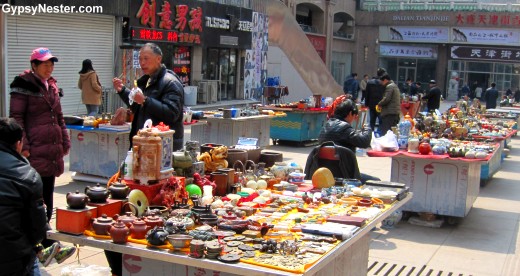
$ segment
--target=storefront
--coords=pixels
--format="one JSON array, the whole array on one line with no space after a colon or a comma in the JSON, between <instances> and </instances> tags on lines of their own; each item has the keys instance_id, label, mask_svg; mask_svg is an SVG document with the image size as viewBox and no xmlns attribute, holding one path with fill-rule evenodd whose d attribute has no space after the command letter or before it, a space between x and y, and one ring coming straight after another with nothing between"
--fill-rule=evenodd
<instances>
[{"instance_id":1,"label":"storefront","mask_svg":"<svg viewBox=\"0 0 520 276\"><path fill-rule=\"evenodd\" d=\"M436 80L445 97L450 100L456 100L459 96L460 90L466 83L471 87L481 86L485 91L494 81L497 85L497 89L502 92L508 89L516 90L520 83L520 32L518 28L520 24L520 15L509 13L483 12L465 12L408 11L404 12L360 12L357 17L361 19L356 24L361 32L379 34L371 38L361 39L357 43L364 43L369 47L374 47L374 52L378 54L377 65L386 68L394 81L401 85L408 79L425 83L432 79Z\"/></svg>"},{"instance_id":2,"label":"storefront","mask_svg":"<svg viewBox=\"0 0 520 276\"><path fill-rule=\"evenodd\" d=\"M62 107L65 114L85 114L86 110L81 101L80 91L77 85L83 59L91 59L103 87L112 87L112 78L114 77L116 40L114 40L116 31L120 26L119 16L126 16L127 8L122 9L117 7L129 5L127 1L120 0L93 6L91 2L79 1L75 2L76 8L80 6L91 13L53 13L41 12L20 14L4 13L0 16L3 48L4 52L0 61L2 77L1 98L2 107L0 109L4 115L8 115L9 97L9 85L17 75L30 68L29 57L33 49L40 47L48 47L59 60L54 69L53 76L57 79L59 87L63 89L65 95L61 100ZM37 1L17 1L16 5L25 5L33 7L39 7ZM54 5L56 1L47 1L48 7Z\"/></svg>"}]
</instances>

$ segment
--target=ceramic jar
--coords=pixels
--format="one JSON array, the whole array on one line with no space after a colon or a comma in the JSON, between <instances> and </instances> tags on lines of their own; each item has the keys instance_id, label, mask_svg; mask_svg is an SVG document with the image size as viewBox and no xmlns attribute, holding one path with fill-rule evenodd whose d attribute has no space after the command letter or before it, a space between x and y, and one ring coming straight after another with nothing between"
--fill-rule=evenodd
<instances>
[{"instance_id":1,"label":"ceramic jar","mask_svg":"<svg viewBox=\"0 0 520 276\"><path fill-rule=\"evenodd\" d=\"M288 171L289 169L286 163L282 162L275 162L273 166L271 167L270 171L273 173L274 177L282 179L282 180L286 180L289 173Z\"/></svg>"},{"instance_id":2,"label":"ceramic jar","mask_svg":"<svg viewBox=\"0 0 520 276\"><path fill-rule=\"evenodd\" d=\"M416 137L410 137L408 141L408 152L413 153L419 153L419 139Z\"/></svg>"},{"instance_id":3,"label":"ceramic jar","mask_svg":"<svg viewBox=\"0 0 520 276\"><path fill-rule=\"evenodd\" d=\"M148 231L146 223L141 219L137 219L133 221L131 226L130 229L130 234L132 238L137 239L145 239L147 231Z\"/></svg>"},{"instance_id":4,"label":"ceramic jar","mask_svg":"<svg viewBox=\"0 0 520 276\"><path fill-rule=\"evenodd\" d=\"M129 230L127 226L122 221L118 220L110 229L110 236L111 236L114 243L117 243L122 244L126 243L129 235Z\"/></svg>"},{"instance_id":5,"label":"ceramic jar","mask_svg":"<svg viewBox=\"0 0 520 276\"><path fill-rule=\"evenodd\" d=\"M428 155L431 151L431 145L427 142L422 142L421 144L420 142L419 149L419 153L423 155Z\"/></svg>"},{"instance_id":6,"label":"ceramic jar","mask_svg":"<svg viewBox=\"0 0 520 276\"><path fill-rule=\"evenodd\" d=\"M93 187L89 186L85 188L85 193L89 198L91 203L105 203L109 195L109 191L104 187L100 186L99 182L97 185Z\"/></svg>"},{"instance_id":7,"label":"ceramic jar","mask_svg":"<svg viewBox=\"0 0 520 276\"><path fill-rule=\"evenodd\" d=\"M92 228L93 228L96 235L109 235L110 227L114 224L114 220L110 217L109 218L106 214L102 214L102 216L95 219L94 220L92 224Z\"/></svg>"},{"instance_id":8,"label":"ceramic jar","mask_svg":"<svg viewBox=\"0 0 520 276\"><path fill-rule=\"evenodd\" d=\"M116 199L126 199L127 196L130 191L130 189L126 184L118 182L116 182L112 184L108 189L110 192L111 198Z\"/></svg>"},{"instance_id":9,"label":"ceramic jar","mask_svg":"<svg viewBox=\"0 0 520 276\"><path fill-rule=\"evenodd\" d=\"M86 194L82 193L79 193L79 191L74 192L76 193L72 193L68 192L66 196L67 205L72 209L84 209L89 200Z\"/></svg>"}]
</instances>

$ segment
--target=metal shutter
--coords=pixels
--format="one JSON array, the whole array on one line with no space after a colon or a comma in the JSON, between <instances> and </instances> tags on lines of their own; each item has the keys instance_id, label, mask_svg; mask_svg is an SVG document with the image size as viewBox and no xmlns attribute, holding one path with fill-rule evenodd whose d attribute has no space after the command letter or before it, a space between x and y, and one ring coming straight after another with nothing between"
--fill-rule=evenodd
<instances>
[{"instance_id":1,"label":"metal shutter","mask_svg":"<svg viewBox=\"0 0 520 276\"><path fill-rule=\"evenodd\" d=\"M59 60L56 64L53 75L58 81L58 86L63 89L65 95L62 99L62 106L64 114L86 114L85 106L81 102L81 91L76 87L83 59L91 59L103 87L112 87L112 81L115 65L114 57L115 17L103 15L65 14L38 14L34 15L7 16L7 74L9 83L19 74L30 67L29 57L33 49L40 47L48 47Z\"/></svg>"}]
</instances>

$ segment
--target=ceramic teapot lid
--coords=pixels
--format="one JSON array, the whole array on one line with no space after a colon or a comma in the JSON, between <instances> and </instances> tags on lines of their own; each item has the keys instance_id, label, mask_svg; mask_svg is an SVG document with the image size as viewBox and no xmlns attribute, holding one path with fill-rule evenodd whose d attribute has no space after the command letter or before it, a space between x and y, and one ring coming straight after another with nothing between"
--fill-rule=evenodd
<instances>
[{"instance_id":1,"label":"ceramic teapot lid","mask_svg":"<svg viewBox=\"0 0 520 276\"><path fill-rule=\"evenodd\" d=\"M132 223L134 225L143 225L147 224L140 218L135 219Z\"/></svg>"},{"instance_id":2,"label":"ceramic teapot lid","mask_svg":"<svg viewBox=\"0 0 520 276\"><path fill-rule=\"evenodd\" d=\"M98 182L96 185L96 186L93 187L89 186L87 188L92 191L102 191L102 192L106 191L106 188L101 186Z\"/></svg>"},{"instance_id":3,"label":"ceramic teapot lid","mask_svg":"<svg viewBox=\"0 0 520 276\"><path fill-rule=\"evenodd\" d=\"M72 197L77 198L75 197L82 198L87 197L84 193L80 193L77 189L74 193L70 193L66 196L68 197Z\"/></svg>"},{"instance_id":4,"label":"ceramic teapot lid","mask_svg":"<svg viewBox=\"0 0 520 276\"><path fill-rule=\"evenodd\" d=\"M102 214L101 217L99 217L96 219L98 223L109 223L113 222L113 219L112 218L107 216L106 214Z\"/></svg>"},{"instance_id":5,"label":"ceramic teapot lid","mask_svg":"<svg viewBox=\"0 0 520 276\"><path fill-rule=\"evenodd\" d=\"M158 214L154 214L150 216L148 216L144 219L149 222L155 222L160 221L163 219L160 217L156 215Z\"/></svg>"},{"instance_id":6,"label":"ceramic teapot lid","mask_svg":"<svg viewBox=\"0 0 520 276\"><path fill-rule=\"evenodd\" d=\"M126 224L124 222L119 219L118 219L116 223L112 226L114 227L117 228L126 228Z\"/></svg>"},{"instance_id":7,"label":"ceramic teapot lid","mask_svg":"<svg viewBox=\"0 0 520 276\"><path fill-rule=\"evenodd\" d=\"M124 188L129 187L125 184L120 182L116 182L112 183L111 187L122 188Z\"/></svg>"}]
</instances>

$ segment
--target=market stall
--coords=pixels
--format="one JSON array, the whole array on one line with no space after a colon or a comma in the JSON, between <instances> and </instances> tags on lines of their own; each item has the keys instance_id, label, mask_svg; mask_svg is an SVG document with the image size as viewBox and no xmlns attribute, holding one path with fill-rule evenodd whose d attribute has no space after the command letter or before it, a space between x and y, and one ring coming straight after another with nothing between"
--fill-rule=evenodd
<instances>
[{"instance_id":1,"label":"market stall","mask_svg":"<svg viewBox=\"0 0 520 276\"><path fill-rule=\"evenodd\" d=\"M129 141L130 125L114 126L101 126L97 128L89 126L66 125L70 132L71 145L70 154L70 165L69 170L77 173L73 177L79 177L79 174L83 174L106 178L110 177L119 170L119 167L126 156L130 146Z\"/></svg>"},{"instance_id":2,"label":"market stall","mask_svg":"<svg viewBox=\"0 0 520 276\"><path fill-rule=\"evenodd\" d=\"M430 153L425 155L403 151L389 152L367 151L369 157L392 157L391 181L403 183L410 187L410 191L414 193L414 198L403 207L403 211L424 212L453 217L466 217L479 193L481 172L481 166L487 164L491 170L495 170L496 165L500 166L500 154L498 143L495 148L483 158L475 159L470 159L462 157L451 157L447 154L437 155Z\"/></svg>"},{"instance_id":3,"label":"market stall","mask_svg":"<svg viewBox=\"0 0 520 276\"><path fill-rule=\"evenodd\" d=\"M368 254L371 229L375 227L383 220L406 203L413 197L411 193L399 201L396 201L360 228L354 232L352 236L338 242L319 258L309 265L305 265L303 271L287 269L283 270L282 264L278 267L271 265L257 265L245 258L239 261L235 259L232 263L204 258L194 258L189 256L186 250L175 250L171 247L157 247L131 242L124 244L118 244L106 239L90 237L83 235L74 235L52 231L48 231L48 238L61 241L123 253L123 263L124 275L150 275L156 273L168 275L194 275L202 270L208 274L221 273L218 275L365 275L368 265ZM265 256L275 259L275 255L255 253L259 256ZM293 256L285 256L284 259L293 259Z\"/></svg>"},{"instance_id":4,"label":"market stall","mask_svg":"<svg viewBox=\"0 0 520 276\"><path fill-rule=\"evenodd\" d=\"M239 137L251 137L258 138L258 147L265 147L269 145L270 129L271 121L275 117L267 115L257 115L255 116L248 116L232 118L215 117L211 116L207 117L205 121L201 121L191 126L191 140L200 142L201 144L208 143L215 143L229 146L234 145L238 142Z\"/></svg>"}]
</instances>

